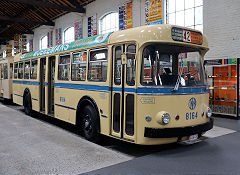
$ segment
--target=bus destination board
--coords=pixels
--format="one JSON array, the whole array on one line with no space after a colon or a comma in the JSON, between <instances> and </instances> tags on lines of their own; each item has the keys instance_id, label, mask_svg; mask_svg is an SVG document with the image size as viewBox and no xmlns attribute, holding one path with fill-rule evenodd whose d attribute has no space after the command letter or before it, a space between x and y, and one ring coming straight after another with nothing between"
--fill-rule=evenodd
<instances>
[{"instance_id":1,"label":"bus destination board","mask_svg":"<svg viewBox=\"0 0 240 175\"><path fill-rule=\"evenodd\" d=\"M172 39L176 41L186 42L189 43L201 45L202 43L202 34L199 32L189 30L173 27L172 30Z\"/></svg>"}]
</instances>

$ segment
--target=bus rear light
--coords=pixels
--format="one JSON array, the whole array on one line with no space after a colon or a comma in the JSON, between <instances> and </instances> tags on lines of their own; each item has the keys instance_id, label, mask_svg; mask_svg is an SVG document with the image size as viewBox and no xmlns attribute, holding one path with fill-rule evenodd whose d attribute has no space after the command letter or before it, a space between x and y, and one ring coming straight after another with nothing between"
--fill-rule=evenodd
<instances>
[{"instance_id":1,"label":"bus rear light","mask_svg":"<svg viewBox=\"0 0 240 175\"><path fill-rule=\"evenodd\" d=\"M180 118L181 117L177 114L175 117L175 121L176 119L178 121Z\"/></svg>"},{"instance_id":2,"label":"bus rear light","mask_svg":"<svg viewBox=\"0 0 240 175\"><path fill-rule=\"evenodd\" d=\"M100 108L100 113L103 114L103 110L101 109Z\"/></svg>"}]
</instances>

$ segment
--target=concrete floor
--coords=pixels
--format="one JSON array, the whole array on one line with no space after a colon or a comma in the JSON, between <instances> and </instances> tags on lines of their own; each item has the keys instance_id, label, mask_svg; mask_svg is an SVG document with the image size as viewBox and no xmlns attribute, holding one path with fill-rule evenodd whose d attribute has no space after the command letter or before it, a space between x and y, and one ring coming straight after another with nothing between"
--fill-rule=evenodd
<instances>
[{"instance_id":1,"label":"concrete floor","mask_svg":"<svg viewBox=\"0 0 240 175\"><path fill-rule=\"evenodd\" d=\"M36 114L32 117L27 116L22 112L22 107L9 103L0 103L0 175L19 174L110 174L205 174L240 174L239 162L240 152L240 136L239 129L240 124L238 120L219 118L215 118L215 125L213 130L205 135L207 139L197 144L186 146L187 145L174 144L155 146L141 146L119 141L105 136L100 144L94 144L85 140L76 134L76 128L64 122L42 115Z\"/></svg>"}]
</instances>

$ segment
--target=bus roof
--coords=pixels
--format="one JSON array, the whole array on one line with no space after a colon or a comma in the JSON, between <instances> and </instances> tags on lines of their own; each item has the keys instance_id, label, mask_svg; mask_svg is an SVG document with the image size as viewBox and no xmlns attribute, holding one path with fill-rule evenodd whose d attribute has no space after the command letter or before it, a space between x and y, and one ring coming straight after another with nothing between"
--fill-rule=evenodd
<instances>
[{"instance_id":1,"label":"bus roof","mask_svg":"<svg viewBox=\"0 0 240 175\"><path fill-rule=\"evenodd\" d=\"M122 43L126 42L133 41L138 43L140 47L145 43L155 42L170 43L181 44L196 47L200 47L203 49L208 49L208 44L205 36L199 31L188 28L172 25L150 25L146 26L142 26L126 30L119 31L112 33L94 36L79 40L73 42L54 46L49 48L18 55L14 58L17 59L24 60L24 59L53 54L82 48L92 46L103 44L107 44ZM186 40L183 38L187 31L190 37L189 40Z\"/></svg>"}]
</instances>

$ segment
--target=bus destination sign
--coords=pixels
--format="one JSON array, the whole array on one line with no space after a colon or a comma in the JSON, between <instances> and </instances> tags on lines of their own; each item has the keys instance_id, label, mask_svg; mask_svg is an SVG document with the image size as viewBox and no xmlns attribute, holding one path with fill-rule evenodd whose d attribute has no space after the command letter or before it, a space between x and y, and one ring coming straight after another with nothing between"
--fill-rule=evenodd
<instances>
[{"instance_id":1,"label":"bus destination sign","mask_svg":"<svg viewBox=\"0 0 240 175\"><path fill-rule=\"evenodd\" d=\"M202 34L199 32L183 29L175 27L173 27L172 30L172 39L176 41L186 42L189 43L201 45L202 43Z\"/></svg>"}]
</instances>

